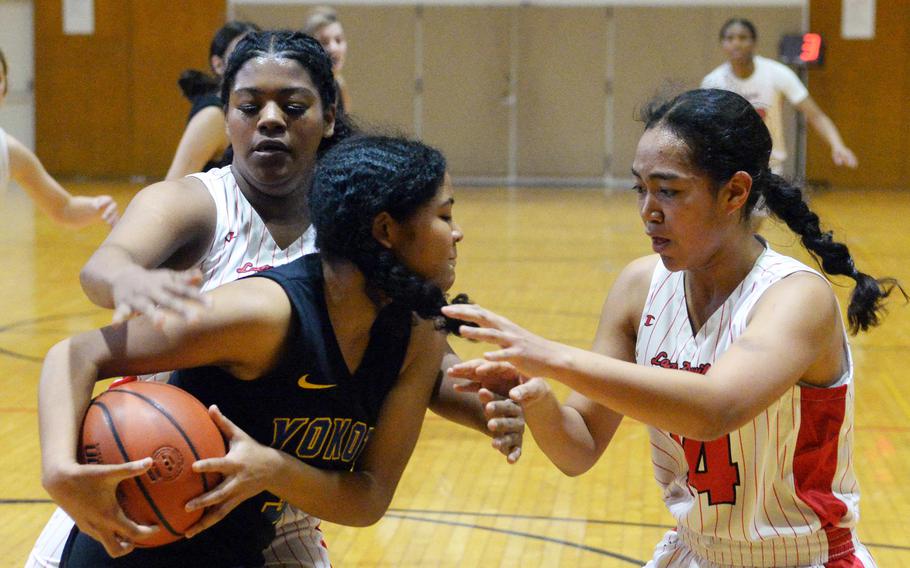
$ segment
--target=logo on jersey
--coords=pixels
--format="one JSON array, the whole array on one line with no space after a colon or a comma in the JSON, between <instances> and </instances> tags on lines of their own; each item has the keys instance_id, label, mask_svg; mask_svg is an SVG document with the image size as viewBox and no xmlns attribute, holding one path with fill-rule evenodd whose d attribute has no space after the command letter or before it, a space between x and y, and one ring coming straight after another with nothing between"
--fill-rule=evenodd
<instances>
[{"instance_id":1,"label":"logo on jersey","mask_svg":"<svg viewBox=\"0 0 910 568\"><path fill-rule=\"evenodd\" d=\"M322 384L312 383L308 381L309 374L301 376L298 380L298 386L303 389L310 389L317 390L331 388L337 386L336 384Z\"/></svg>"},{"instance_id":2,"label":"logo on jersey","mask_svg":"<svg viewBox=\"0 0 910 568\"><path fill-rule=\"evenodd\" d=\"M302 417L298 418L273 418L273 438L269 446L285 451L302 459L318 459L327 462L336 462L353 463L364 449L372 431L371 427L364 422L349 418L315 417L317 418Z\"/></svg>"},{"instance_id":3,"label":"logo on jersey","mask_svg":"<svg viewBox=\"0 0 910 568\"><path fill-rule=\"evenodd\" d=\"M644 323L644 326L648 327L652 326L656 318L652 315L648 314Z\"/></svg>"},{"instance_id":4,"label":"logo on jersey","mask_svg":"<svg viewBox=\"0 0 910 568\"><path fill-rule=\"evenodd\" d=\"M224 242L230 243L235 237L235 233L231 230L226 236L224 240L226 241Z\"/></svg>"},{"instance_id":5,"label":"logo on jersey","mask_svg":"<svg viewBox=\"0 0 910 568\"><path fill-rule=\"evenodd\" d=\"M712 365L709 362L694 366L691 361L683 361L681 364L670 360L666 351L661 351L650 360L650 365L670 369L678 369L704 375L708 372Z\"/></svg>"},{"instance_id":6,"label":"logo on jersey","mask_svg":"<svg viewBox=\"0 0 910 568\"><path fill-rule=\"evenodd\" d=\"M236 273L243 274L266 271L273 267L270 265L254 266L252 262L247 262L240 267L236 269Z\"/></svg>"}]
</instances>

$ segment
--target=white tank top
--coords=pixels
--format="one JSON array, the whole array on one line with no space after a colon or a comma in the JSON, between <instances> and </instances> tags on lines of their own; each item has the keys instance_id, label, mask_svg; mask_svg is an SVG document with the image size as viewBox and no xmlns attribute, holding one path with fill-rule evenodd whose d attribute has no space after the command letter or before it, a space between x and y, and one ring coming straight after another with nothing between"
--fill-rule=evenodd
<instances>
[{"instance_id":1,"label":"white tank top","mask_svg":"<svg viewBox=\"0 0 910 568\"><path fill-rule=\"evenodd\" d=\"M10 169L9 150L7 140L7 136L4 130L0 127L0 193L4 192L8 186L10 178Z\"/></svg>"},{"instance_id":2,"label":"white tank top","mask_svg":"<svg viewBox=\"0 0 910 568\"><path fill-rule=\"evenodd\" d=\"M845 335L845 373L832 387L820 388L797 384L745 426L711 442L692 441L654 427L649 428L655 477L662 488L664 501L676 520L680 538L698 555L717 564L742 566L796 566L821 564L853 552L852 529L857 523L859 491L853 468L853 365ZM747 276L694 336L685 300L684 272L670 272L658 261L638 328L636 359L638 364L686 370L704 375L745 329L751 309L772 284L797 271L817 272L797 261L766 248Z\"/></svg>"},{"instance_id":3,"label":"white tank top","mask_svg":"<svg viewBox=\"0 0 910 568\"><path fill-rule=\"evenodd\" d=\"M200 181L207 187L216 205L217 217L213 240L204 258L196 265L203 271L203 292L247 275L280 266L315 251L315 230L312 225L297 239L283 250L276 244L263 221L241 192L229 166L190 175Z\"/></svg>"}]
</instances>

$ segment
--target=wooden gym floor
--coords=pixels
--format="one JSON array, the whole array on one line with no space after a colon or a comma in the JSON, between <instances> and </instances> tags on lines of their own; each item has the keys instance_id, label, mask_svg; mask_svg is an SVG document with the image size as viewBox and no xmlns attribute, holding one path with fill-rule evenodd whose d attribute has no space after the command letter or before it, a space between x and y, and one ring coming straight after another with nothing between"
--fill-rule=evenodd
<instances>
[{"instance_id":1,"label":"wooden gym floor","mask_svg":"<svg viewBox=\"0 0 910 568\"><path fill-rule=\"evenodd\" d=\"M386 518L366 530L323 524L335 567L409 566L491 567L496 566L636 566L648 559L655 544L672 524L652 476L645 426L627 419L599 464L582 478L565 478L547 460L528 438L520 464L508 466L481 435L449 424L430 413L417 448ZM650 251L636 215L634 194L627 191L470 189L458 191L456 217L467 235L460 248L457 290L469 292L476 300L553 339L587 348L593 336L601 304L618 271L630 260ZM19 191L11 190L0 199L0 256L7 265L0 273L0 545L0 567L20 566L53 508L41 486L36 408L36 387L43 353L64 336L106 323L110 314L91 305L80 292L78 270L106 233L102 226L74 232L58 229L33 209ZM858 532L882 567L910 566L910 540L904 520L910 515L910 379L906 358L910 348L910 308L894 301L884 326L852 340L857 369L856 465L862 486L862 517ZM905 224L910 217L910 192L830 191L813 195L812 203L828 226L849 243L861 269L875 275L894 275L910 286L910 245ZM68 187L79 194L113 193L123 208L138 187L112 184L76 184ZM793 234L770 223L763 232L779 251L800 251ZM478 355L482 348L461 341L455 346L464 357ZM838 288L843 303L847 289Z\"/></svg>"}]
</instances>

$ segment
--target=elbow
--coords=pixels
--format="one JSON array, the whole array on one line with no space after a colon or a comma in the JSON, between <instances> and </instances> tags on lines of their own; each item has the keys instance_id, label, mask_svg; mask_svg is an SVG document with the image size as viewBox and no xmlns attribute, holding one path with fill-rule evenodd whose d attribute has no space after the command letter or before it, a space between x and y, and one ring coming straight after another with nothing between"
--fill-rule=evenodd
<instances>
[{"instance_id":1,"label":"elbow","mask_svg":"<svg viewBox=\"0 0 910 568\"><path fill-rule=\"evenodd\" d=\"M731 404L724 407L716 407L701 413L697 422L693 424L690 432L683 434L688 438L700 441L712 441L726 436L746 423L751 417L744 416L736 406Z\"/></svg>"}]
</instances>

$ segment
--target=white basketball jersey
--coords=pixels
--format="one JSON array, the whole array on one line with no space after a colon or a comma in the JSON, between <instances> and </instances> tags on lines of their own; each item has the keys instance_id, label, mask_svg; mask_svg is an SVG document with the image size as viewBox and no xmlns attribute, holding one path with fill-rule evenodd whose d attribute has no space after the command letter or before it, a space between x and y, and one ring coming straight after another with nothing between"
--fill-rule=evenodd
<instances>
[{"instance_id":1,"label":"white basketball jersey","mask_svg":"<svg viewBox=\"0 0 910 568\"><path fill-rule=\"evenodd\" d=\"M9 184L10 174L9 151L6 134L4 130L0 127L0 193L4 192Z\"/></svg>"},{"instance_id":2,"label":"white basketball jersey","mask_svg":"<svg viewBox=\"0 0 910 568\"><path fill-rule=\"evenodd\" d=\"M770 567L816 565L853 553L853 528L857 522L859 491L853 468L853 365L845 337L846 357L844 374L832 387L820 388L797 384L744 427L709 443L689 439L649 427L655 476L663 490L665 503L677 521L678 536L694 552L706 560L723 565ZM747 276L697 333L693 333L685 299L684 272L670 272L658 261L638 329L636 354L637 364L707 373L717 358L743 333L751 310L770 285L798 271L818 273L801 263L766 248Z\"/></svg>"},{"instance_id":3,"label":"white basketball jersey","mask_svg":"<svg viewBox=\"0 0 910 568\"><path fill-rule=\"evenodd\" d=\"M231 167L227 166L191 175L205 185L215 202L217 212L215 233L209 249L198 266L203 272L202 291L207 291L244 276L286 264L307 254L315 252L315 231L312 225L296 240L283 250L276 244L263 221L241 192L231 171Z\"/></svg>"}]
</instances>

